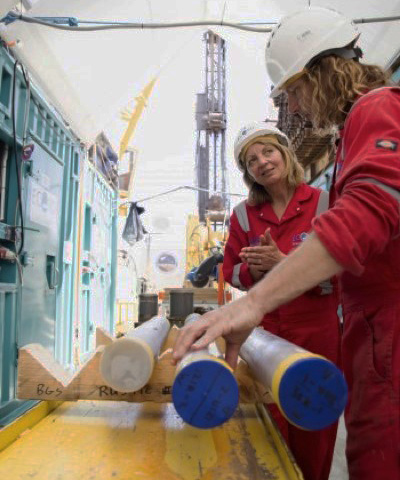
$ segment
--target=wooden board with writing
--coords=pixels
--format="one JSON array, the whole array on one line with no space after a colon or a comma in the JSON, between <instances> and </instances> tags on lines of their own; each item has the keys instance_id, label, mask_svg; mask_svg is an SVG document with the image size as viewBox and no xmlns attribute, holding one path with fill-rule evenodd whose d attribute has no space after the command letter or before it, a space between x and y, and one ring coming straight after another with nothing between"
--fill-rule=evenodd
<instances>
[{"instance_id":1,"label":"wooden board with writing","mask_svg":"<svg viewBox=\"0 0 400 480\"><path fill-rule=\"evenodd\" d=\"M99 327L96 331L96 341L97 347L95 351L81 368L74 374L68 374L65 370L44 347L38 344L29 344L20 349L19 354L18 381L18 399L60 400L121 400L131 402L144 402L148 401L160 403L172 402L171 391L175 376L175 366L171 364L172 349L178 330L174 326L170 331L149 381L140 391L125 393L119 392L106 385L100 373L99 365L104 346L115 340ZM267 389L255 381L245 361L240 361L235 373L239 385L240 403L272 402Z\"/></svg>"}]
</instances>

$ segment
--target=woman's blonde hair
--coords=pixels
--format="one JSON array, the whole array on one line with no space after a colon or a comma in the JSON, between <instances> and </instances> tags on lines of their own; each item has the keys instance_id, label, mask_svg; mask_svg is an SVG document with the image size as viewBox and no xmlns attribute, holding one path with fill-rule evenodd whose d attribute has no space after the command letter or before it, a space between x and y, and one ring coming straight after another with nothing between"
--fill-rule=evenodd
<instances>
[{"instance_id":1,"label":"woman's blonde hair","mask_svg":"<svg viewBox=\"0 0 400 480\"><path fill-rule=\"evenodd\" d=\"M261 138L255 138L251 143L261 143L267 145L271 145L278 149L282 155L285 166L285 177L289 188L293 187L294 188L298 186L303 181L304 175L304 171L297 158L293 150L276 142L272 142L264 140ZM255 181L249 174L245 160L242 155L240 161L243 173L243 178L245 183L249 189L248 202L252 205L259 205L266 202L270 203L272 199L265 187L255 182Z\"/></svg>"},{"instance_id":2,"label":"woman's blonde hair","mask_svg":"<svg viewBox=\"0 0 400 480\"><path fill-rule=\"evenodd\" d=\"M328 130L335 126L342 126L351 107L358 97L373 89L390 84L389 76L379 66L362 64L352 59L346 59L333 55L322 58L306 70L303 78L305 82L311 85L311 99L300 99L300 107L303 100L310 102L305 109L311 113L313 126L321 131Z\"/></svg>"}]
</instances>

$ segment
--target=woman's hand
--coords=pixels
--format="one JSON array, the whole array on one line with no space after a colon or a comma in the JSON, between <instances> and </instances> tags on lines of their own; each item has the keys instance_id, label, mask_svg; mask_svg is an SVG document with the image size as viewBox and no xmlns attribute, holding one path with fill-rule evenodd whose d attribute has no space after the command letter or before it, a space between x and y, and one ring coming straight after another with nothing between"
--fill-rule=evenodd
<instances>
[{"instance_id":1,"label":"woman's hand","mask_svg":"<svg viewBox=\"0 0 400 480\"><path fill-rule=\"evenodd\" d=\"M259 304L258 306L250 293L238 300L213 311L207 313L196 321L181 329L175 342L173 354L173 362L177 363L189 350L194 351L203 349L217 338L221 336L225 339L226 343L225 359L232 368L236 367L239 351L241 346L250 334L253 328L257 326L261 321L264 316Z\"/></svg>"},{"instance_id":2,"label":"woman's hand","mask_svg":"<svg viewBox=\"0 0 400 480\"><path fill-rule=\"evenodd\" d=\"M266 272L263 268L257 265L248 265L249 271L254 281L254 282L258 282L264 276Z\"/></svg>"},{"instance_id":3,"label":"woman's hand","mask_svg":"<svg viewBox=\"0 0 400 480\"><path fill-rule=\"evenodd\" d=\"M270 234L270 228L267 228L264 235L260 235L260 246L254 246L244 247L239 255L241 259L249 265L249 269L251 274L256 281L260 279L265 273L286 257L279 249Z\"/></svg>"}]
</instances>

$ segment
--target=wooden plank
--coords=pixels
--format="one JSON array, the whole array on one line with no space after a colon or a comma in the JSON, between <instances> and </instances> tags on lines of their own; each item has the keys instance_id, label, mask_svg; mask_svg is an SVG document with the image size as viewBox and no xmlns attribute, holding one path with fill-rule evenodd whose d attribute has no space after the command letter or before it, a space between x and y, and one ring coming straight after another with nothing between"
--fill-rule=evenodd
<instances>
[{"instance_id":1,"label":"wooden plank","mask_svg":"<svg viewBox=\"0 0 400 480\"><path fill-rule=\"evenodd\" d=\"M38 399L47 400L76 399L74 394L70 393L66 388L71 379L71 375L66 372L61 365L56 362L49 351L39 344L31 344L19 349L18 372L18 398L23 399Z\"/></svg>"},{"instance_id":2,"label":"wooden plank","mask_svg":"<svg viewBox=\"0 0 400 480\"><path fill-rule=\"evenodd\" d=\"M113 342L113 337L107 332L98 326L96 329L96 347L103 345L105 346Z\"/></svg>"},{"instance_id":3,"label":"wooden plank","mask_svg":"<svg viewBox=\"0 0 400 480\"><path fill-rule=\"evenodd\" d=\"M93 400L121 400L129 402L145 402L149 401L159 403L172 402L172 387L175 376L175 367L172 363L172 350L178 331L174 326L170 331L154 369L148 384L139 391L126 393L119 392L106 385L100 373L99 365L102 353L105 347L104 343L114 340L104 331L96 332L98 347L82 367L73 375L68 374L45 348L37 344L30 344L20 349L18 376L18 398L23 399L58 400L76 400L80 399ZM262 385L255 381L245 361L240 361L235 373L239 386L240 402L245 403L263 402L268 404L271 400L268 392ZM220 349L223 350L223 344L220 343Z\"/></svg>"}]
</instances>

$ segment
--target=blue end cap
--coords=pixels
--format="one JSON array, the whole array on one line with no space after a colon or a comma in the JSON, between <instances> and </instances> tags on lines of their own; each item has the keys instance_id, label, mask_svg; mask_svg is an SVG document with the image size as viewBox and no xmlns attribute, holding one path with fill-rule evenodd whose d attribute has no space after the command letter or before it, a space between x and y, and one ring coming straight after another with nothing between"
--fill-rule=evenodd
<instances>
[{"instance_id":1,"label":"blue end cap","mask_svg":"<svg viewBox=\"0 0 400 480\"><path fill-rule=\"evenodd\" d=\"M238 404L239 398L239 391L237 382L232 372L222 364L216 361L210 360L198 360L189 364L180 371L175 379L172 390L172 396L175 409L185 422L195 427L205 429L212 428L221 425L233 415Z\"/></svg>"},{"instance_id":2,"label":"blue end cap","mask_svg":"<svg viewBox=\"0 0 400 480\"><path fill-rule=\"evenodd\" d=\"M341 415L346 405L348 392L346 383L342 373L332 362L319 358L300 359L294 363L287 369L282 378L279 387L279 399L281 407L288 420L295 425L306 430L317 430L325 428L335 422Z\"/></svg>"}]
</instances>

